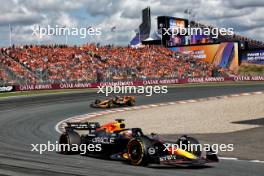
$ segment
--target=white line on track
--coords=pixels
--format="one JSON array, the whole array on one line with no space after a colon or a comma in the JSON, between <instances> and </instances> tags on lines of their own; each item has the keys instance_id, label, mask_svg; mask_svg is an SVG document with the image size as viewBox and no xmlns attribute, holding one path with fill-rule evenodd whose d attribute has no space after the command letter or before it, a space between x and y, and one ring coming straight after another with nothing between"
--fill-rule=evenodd
<instances>
[{"instance_id":1,"label":"white line on track","mask_svg":"<svg viewBox=\"0 0 264 176\"><path fill-rule=\"evenodd\" d=\"M249 162L259 163L263 163L264 165L264 161L256 160L249 160Z\"/></svg>"},{"instance_id":2,"label":"white line on track","mask_svg":"<svg viewBox=\"0 0 264 176\"><path fill-rule=\"evenodd\" d=\"M219 157L220 160L238 160L238 158L226 157Z\"/></svg>"},{"instance_id":3,"label":"white line on track","mask_svg":"<svg viewBox=\"0 0 264 176\"><path fill-rule=\"evenodd\" d=\"M245 160L236 158L228 157L219 157L220 160L226 160L239 161L250 162L255 163L259 163L264 164L264 161L258 160Z\"/></svg>"}]
</instances>

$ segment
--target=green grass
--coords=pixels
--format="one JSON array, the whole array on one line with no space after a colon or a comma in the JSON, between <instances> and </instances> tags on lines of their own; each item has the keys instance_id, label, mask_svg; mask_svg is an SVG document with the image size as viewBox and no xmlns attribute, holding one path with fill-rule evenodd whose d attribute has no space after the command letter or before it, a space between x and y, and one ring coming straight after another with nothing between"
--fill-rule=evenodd
<instances>
[{"instance_id":1,"label":"green grass","mask_svg":"<svg viewBox=\"0 0 264 176\"><path fill-rule=\"evenodd\" d=\"M9 92L5 93L0 93L0 99L3 98L9 97L22 96L33 96L40 95L57 94L70 93L87 92L96 92L96 89L61 89L59 90L42 90L26 91Z\"/></svg>"}]
</instances>

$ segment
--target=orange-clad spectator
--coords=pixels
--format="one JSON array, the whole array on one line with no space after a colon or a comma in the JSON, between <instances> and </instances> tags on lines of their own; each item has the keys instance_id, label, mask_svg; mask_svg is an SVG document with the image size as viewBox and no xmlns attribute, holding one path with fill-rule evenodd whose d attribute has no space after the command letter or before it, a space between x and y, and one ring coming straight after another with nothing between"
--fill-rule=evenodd
<instances>
[{"instance_id":1,"label":"orange-clad spectator","mask_svg":"<svg viewBox=\"0 0 264 176\"><path fill-rule=\"evenodd\" d=\"M180 78L193 77L204 77L212 76L212 70L215 69L213 66L203 61L194 59L189 56L183 55L179 53L175 53L169 49L155 46L148 46L137 49L126 47L113 47L109 46L97 47L93 44L89 44L81 47L76 47L60 46L56 45L52 46L26 46L14 48L1 49L0 64L13 72L20 80L24 80L31 83L42 83L47 82L51 83L70 82L84 82L99 81L97 80L103 81L124 80L131 79L135 80L142 79L149 79L172 78L176 77ZM219 69L219 73L224 75L229 70Z\"/></svg>"}]
</instances>

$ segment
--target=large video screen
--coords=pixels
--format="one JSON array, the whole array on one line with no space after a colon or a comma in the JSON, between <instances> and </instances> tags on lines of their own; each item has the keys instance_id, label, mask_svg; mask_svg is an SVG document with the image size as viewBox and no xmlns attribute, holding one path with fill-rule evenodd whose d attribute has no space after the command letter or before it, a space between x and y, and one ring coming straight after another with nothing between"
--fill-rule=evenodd
<instances>
[{"instance_id":1,"label":"large video screen","mask_svg":"<svg viewBox=\"0 0 264 176\"><path fill-rule=\"evenodd\" d=\"M187 36L183 35L179 35L181 34L177 35L172 35L169 37L169 41L167 43L168 46L172 46L183 45L188 44L186 43L187 41ZM169 27L173 34L175 34L174 30L177 30L179 28L185 28L186 26L186 21L181 19L171 18L169 20Z\"/></svg>"},{"instance_id":2,"label":"large video screen","mask_svg":"<svg viewBox=\"0 0 264 176\"><path fill-rule=\"evenodd\" d=\"M172 18L169 19L170 29L177 28L185 28L185 21L183 20Z\"/></svg>"},{"instance_id":3,"label":"large video screen","mask_svg":"<svg viewBox=\"0 0 264 176\"><path fill-rule=\"evenodd\" d=\"M158 33L161 37L161 32L163 33L162 37L162 41L163 45L170 47L182 46L192 44L201 44L212 43L213 41L212 36L210 35L206 35L202 33L198 33L190 34L187 32L188 26L188 20L186 19L172 17L166 16L160 16L157 18L158 26ZM169 36L167 32L165 32L164 28L169 29L168 31L172 32ZM178 30L182 28L186 28L183 30Z\"/></svg>"},{"instance_id":4,"label":"large video screen","mask_svg":"<svg viewBox=\"0 0 264 176\"><path fill-rule=\"evenodd\" d=\"M184 19L172 17L164 16L160 16L157 18L158 26L158 33L161 37L161 34L163 34L161 38L162 38L162 41L163 45L172 47L175 46L183 45L187 45L188 39L186 35L168 35L165 31L164 28L165 28L170 31L171 34L174 32L171 30L175 30L178 28L186 28L188 23L188 21Z\"/></svg>"}]
</instances>

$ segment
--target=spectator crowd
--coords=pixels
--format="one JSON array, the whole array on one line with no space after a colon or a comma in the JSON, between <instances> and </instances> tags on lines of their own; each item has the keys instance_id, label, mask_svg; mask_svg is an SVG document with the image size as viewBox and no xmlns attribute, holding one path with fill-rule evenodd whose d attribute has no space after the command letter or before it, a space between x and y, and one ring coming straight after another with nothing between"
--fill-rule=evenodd
<instances>
[{"instance_id":1,"label":"spectator crowd","mask_svg":"<svg viewBox=\"0 0 264 176\"><path fill-rule=\"evenodd\" d=\"M188 55L183 55L172 51L166 48L154 46L147 46L140 48L104 46L99 46L92 44L88 44L80 47L72 47L61 45L29 46L2 48L0 52L0 82L7 82L12 84L39 83L83 82L87 82L127 80L136 80L157 79L176 78L199 77L209 77L214 76L214 70L223 75L228 74L228 71L215 67L204 61L192 58Z\"/></svg>"}]
</instances>

